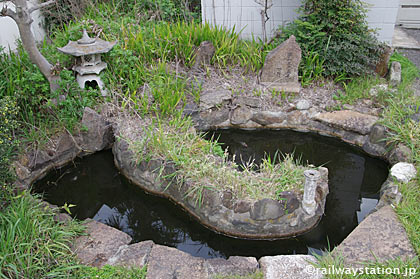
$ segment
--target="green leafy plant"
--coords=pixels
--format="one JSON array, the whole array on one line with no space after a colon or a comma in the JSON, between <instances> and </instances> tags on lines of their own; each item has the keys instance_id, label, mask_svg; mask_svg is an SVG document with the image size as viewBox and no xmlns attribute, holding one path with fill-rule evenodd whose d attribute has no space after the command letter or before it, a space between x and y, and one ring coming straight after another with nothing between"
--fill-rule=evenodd
<instances>
[{"instance_id":1,"label":"green leafy plant","mask_svg":"<svg viewBox=\"0 0 420 279\"><path fill-rule=\"evenodd\" d=\"M292 34L296 36L296 40L301 45L303 56L303 62L300 69L305 81L312 71L318 75L331 76L337 76L344 73L351 76L357 76L372 72L372 67L378 60L382 51L381 45L374 35L373 31L369 29L366 19L366 7L363 1L359 0L351 0L347 1L335 0L304 0L299 11L299 18L283 30L282 39L286 39Z\"/></svg>"}]
</instances>

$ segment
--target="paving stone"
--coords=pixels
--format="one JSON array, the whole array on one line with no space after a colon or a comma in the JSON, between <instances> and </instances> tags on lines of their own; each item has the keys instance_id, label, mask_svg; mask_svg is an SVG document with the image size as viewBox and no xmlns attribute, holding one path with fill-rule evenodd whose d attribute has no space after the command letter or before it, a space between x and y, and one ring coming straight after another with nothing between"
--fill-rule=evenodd
<instances>
[{"instance_id":1,"label":"paving stone","mask_svg":"<svg viewBox=\"0 0 420 279\"><path fill-rule=\"evenodd\" d=\"M132 267L132 266L136 267L141 268L147 263L151 250L154 244L154 242L150 240L144 241L129 245L124 245L120 247L116 254L109 258L107 264L117 266L117 265L122 266Z\"/></svg>"},{"instance_id":2,"label":"paving stone","mask_svg":"<svg viewBox=\"0 0 420 279\"><path fill-rule=\"evenodd\" d=\"M82 264L100 267L104 265L108 260L112 256L118 251L121 246L126 245L131 242L131 238L128 234L106 225L92 220L90 220L86 225L87 229L86 231L87 235L80 236L76 239L72 248L80 260Z\"/></svg>"},{"instance_id":3,"label":"paving stone","mask_svg":"<svg viewBox=\"0 0 420 279\"><path fill-rule=\"evenodd\" d=\"M402 225L398 220L398 217L390 206L384 206L376 212L372 213L357 226L353 232L352 231L343 242L333 250L333 254L340 254L344 257L346 265L357 266L362 266L362 263L378 260L382 262L388 260L400 257L404 259L417 257Z\"/></svg>"},{"instance_id":4,"label":"paving stone","mask_svg":"<svg viewBox=\"0 0 420 279\"><path fill-rule=\"evenodd\" d=\"M316 279L323 278L322 274L310 263L316 261L315 257L308 255L282 255L280 256L270 256L262 257L259 261L261 269L263 273L265 279L298 279Z\"/></svg>"},{"instance_id":5,"label":"paving stone","mask_svg":"<svg viewBox=\"0 0 420 279\"><path fill-rule=\"evenodd\" d=\"M192 256L175 248L158 245L153 245L149 258L147 272L147 279L185 279L189 278L200 279L205 279L209 277L204 266L204 259Z\"/></svg>"},{"instance_id":6,"label":"paving stone","mask_svg":"<svg viewBox=\"0 0 420 279\"><path fill-rule=\"evenodd\" d=\"M254 273L258 270L258 263L255 257L246 257L232 256L227 260L220 258L209 259L205 261L204 265L209 275L209 278L220 278L224 276L244 276L249 274Z\"/></svg>"},{"instance_id":7,"label":"paving stone","mask_svg":"<svg viewBox=\"0 0 420 279\"><path fill-rule=\"evenodd\" d=\"M379 118L375 116L364 114L357 112L349 110L344 110L342 111L338 111L332 112L322 113L316 116L315 115L315 120L319 121L331 126L341 128L349 131L356 132L360 134L364 135L368 134L371 130L372 126L377 122Z\"/></svg>"}]
</instances>

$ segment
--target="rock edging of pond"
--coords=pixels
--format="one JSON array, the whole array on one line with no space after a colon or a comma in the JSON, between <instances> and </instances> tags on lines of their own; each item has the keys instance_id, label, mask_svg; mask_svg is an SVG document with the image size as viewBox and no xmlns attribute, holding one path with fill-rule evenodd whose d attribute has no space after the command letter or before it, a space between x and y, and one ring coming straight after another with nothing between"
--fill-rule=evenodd
<instances>
[{"instance_id":1,"label":"rock edging of pond","mask_svg":"<svg viewBox=\"0 0 420 279\"><path fill-rule=\"evenodd\" d=\"M133 183L154 194L168 198L179 205L202 224L211 229L225 235L242 238L263 239L271 239L291 237L304 233L317 225L324 212L326 197L328 193L328 169L319 167L320 178L316 183L315 212L308 214L302 205L301 196L289 191L282 193L283 200L264 199L253 202L235 199L230 192L204 189L202 195L202 203L200 204L192 197L186 195L193 185L188 182L173 182L165 180L159 173L172 174L176 172L174 165L165 161L154 159L135 163L135 158L129 144L124 138L128 138L123 127L119 126L116 133L117 140L114 144L113 149L115 165L120 169L121 173Z\"/></svg>"},{"instance_id":2,"label":"rock edging of pond","mask_svg":"<svg viewBox=\"0 0 420 279\"><path fill-rule=\"evenodd\" d=\"M371 156L379 157L393 164L410 161L411 151L402 144L394 146L386 142L389 133L385 127L377 123L381 118L351 110L344 110L328 112L318 107L311 107L309 103L303 106L299 104L295 107L278 111L264 109L261 104L262 100L258 97L240 96L233 96L231 92L227 90L204 91L200 98L200 105L186 114L191 116L195 124L196 129L202 131L233 128L242 129L289 129L301 132L312 132L327 136L334 137L361 148Z\"/></svg>"},{"instance_id":3,"label":"rock edging of pond","mask_svg":"<svg viewBox=\"0 0 420 279\"><path fill-rule=\"evenodd\" d=\"M111 147L114 141L114 135L111 123L103 116L92 109L86 107L84 111L83 117L81 122L83 129L79 134L75 135L65 132L55 139L52 139L47 146L42 149L31 149L21 156L13 165L17 177L16 186L19 188L25 189L37 180L43 177L52 169L61 167L72 161L77 157L82 157Z\"/></svg>"},{"instance_id":4,"label":"rock edging of pond","mask_svg":"<svg viewBox=\"0 0 420 279\"><path fill-rule=\"evenodd\" d=\"M271 256L262 257L259 261L254 257L231 256L227 259L218 258L206 259L192 256L175 248L159 245L149 240L131 244L131 237L124 233L106 225L89 219L86 225L86 235L79 237L73 244L72 249L83 264L99 267L106 265L121 266L141 268L147 265L147 278L156 279L190 278L199 279L233 278L253 278L253 274L261 272L266 279L283 278L287 279L302 278L322 278L319 274L314 273L312 277L308 271L315 270L310 263L316 263L316 257L305 255Z\"/></svg>"}]
</instances>

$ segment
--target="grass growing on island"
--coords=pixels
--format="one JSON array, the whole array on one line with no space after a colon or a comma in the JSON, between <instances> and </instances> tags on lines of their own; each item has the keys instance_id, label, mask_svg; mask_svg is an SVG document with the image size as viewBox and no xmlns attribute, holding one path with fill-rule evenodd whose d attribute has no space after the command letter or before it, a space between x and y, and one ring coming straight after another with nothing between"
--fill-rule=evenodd
<instances>
[{"instance_id":1,"label":"grass growing on island","mask_svg":"<svg viewBox=\"0 0 420 279\"><path fill-rule=\"evenodd\" d=\"M251 162L243 167L241 172L237 164L229 160L227 152L223 151L217 140L210 141L204 139L193 127L193 122L189 119L174 118L168 122L159 120L152 120L140 127L134 129L143 129L142 134L136 139L124 134L120 136L129 142L137 163L154 159L160 159L166 162L175 164L176 172L167 176L162 175L164 166L159 171L163 178L175 178L178 183L189 181L192 186L186 196L193 196L198 203L202 202L203 190L231 191L236 198L255 200L265 198L278 199L281 192L293 190L299 193L303 191L304 181L303 171L309 168L298 164L291 155L285 154L282 162L278 163L268 157L263 160L257 171L255 171L255 165ZM177 187L171 185L167 187Z\"/></svg>"}]
</instances>

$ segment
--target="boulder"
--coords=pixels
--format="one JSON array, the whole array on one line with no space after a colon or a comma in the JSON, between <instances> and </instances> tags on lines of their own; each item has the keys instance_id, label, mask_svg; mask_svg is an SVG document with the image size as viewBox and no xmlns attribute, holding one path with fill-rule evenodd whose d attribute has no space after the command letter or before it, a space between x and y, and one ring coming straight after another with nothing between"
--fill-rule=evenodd
<instances>
[{"instance_id":1,"label":"boulder","mask_svg":"<svg viewBox=\"0 0 420 279\"><path fill-rule=\"evenodd\" d=\"M239 106L233 110L230 117L230 121L232 125L241 125L246 123L252 118L253 114L251 110L245 106Z\"/></svg>"},{"instance_id":2,"label":"boulder","mask_svg":"<svg viewBox=\"0 0 420 279\"><path fill-rule=\"evenodd\" d=\"M390 175L395 178L399 181L402 182L407 183L415 177L417 173L415 166L412 164L404 162L399 162L392 167L390 171Z\"/></svg>"},{"instance_id":3,"label":"boulder","mask_svg":"<svg viewBox=\"0 0 420 279\"><path fill-rule=\"evenodd\" d=\"M196 69L202 66L206 65L210 65L211 58L212 58L215 52L215 48L211 41L204 41L200 43L200 45L195 53L195 62L192 69Z\"/></svg>"},{"instance_id":4,"label":"boulder","mask_svg":"<svg viewBox=\"0 0 420 279\"><path fill-rule=\"evenodd\" d=\"M357 112L349 110L344 110L342 111L338 111L322 113L316 116L315 115L315 120L326 124L330 126L335 127L341 128L345 130L355 132L364 135L369 134L373 126L379 119L378 117Z\"/></svg>"},{"instance_id":5,"label":"boulder","mask_svg":"<svg viewBox=\"0 0 420 279\"><path fill-rule=\"evenodd\" d=\"M390 206L384 206L376 212L368 215L342 243L333 250L333 255L340 255L344 257L345 264L356 267L363 266L363 263L369 262L384 261L398 258L405 259L417 257L401 223L399 222L398 217Z\"/></svg>"},{"instance_id":6,"label":"boulder","mask_svg":"<svg viewBox=\"0 0 420 279\"><path fill-rule=\"evenodd\" d=\"M264 126L276 123L280 123L287 119L287 114L283 112L260 111L253 114L251 120L259 124Z\"/></svg>"},{"instance_id":7,"label":"boulder","mask_svg":"<svg viewBox=\"0 0 420 279\"><path fill-rule=\"evenodd\" d=\"M131 238L128 234L106 225L90 219L88 219L88 223L86 223L87 230L86 231L87 235L79 236L74 242L72 249L76 254L80 260L82 264L100 267L106 264L110 257L117 253L121 246L126 245L131 242Z\"/></svg>"},{"instance_id":8,"label":"boulder","mask_svg":"<svg viewBox=\"0 0 420 279\"><path fill-rule=\"evenodd\" d=\"M105 118L90 108L86 107L82 119L82 130L81 134L82 140L80 147L86 152L91 153L99 151L108 148L112 145L113 141L113 133L111 124L105 120Z\"/></svg>"},{"instance_id":9,"label":"boulder","mask_svg":"<svg viewBox=\"0 0 420 279\"><path fill-rule=\"evenodd\" d=\"M117 265L121 266L142 268L148 261L149 256L154 243L150 240L144 241L133 244L128 245L124 245L120 247L116 254L109 258L106 264L117 266Z\"/></svg>"},{"instance_id":10,"label":"boulder","mask_svg":"<svg viewBox=\"0 0 420 279\"><path fill-rule=\"evenodd\" d=\"M204 264L205 260L204 259L192 256L175 248L158 245L154 245L151 250L148 263L147 272L147 278L152 279L172 279L176 278L178 279L185 278L204 279L208 277Z\"/></svg>"}]
</instances>

